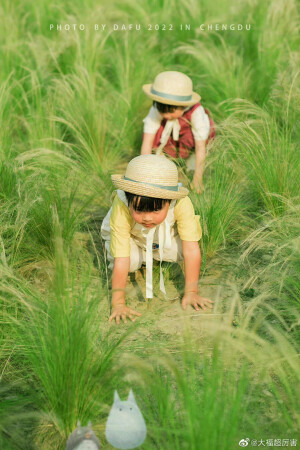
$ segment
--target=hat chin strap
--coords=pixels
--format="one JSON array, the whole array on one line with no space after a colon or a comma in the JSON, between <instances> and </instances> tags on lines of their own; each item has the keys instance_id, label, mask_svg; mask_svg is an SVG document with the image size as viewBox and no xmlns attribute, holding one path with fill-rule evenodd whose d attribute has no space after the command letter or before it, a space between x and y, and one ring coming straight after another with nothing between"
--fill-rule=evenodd
<instances>
[{"instance_id":1,"label":"hat chin strap","mask_svg":"<svg viewBox=\"0 0 300 450\"><path fill-rule=\"evenodd\" d=\"M167 120L161 136L160 144L156 151L156 156L160 156L172 132L173 139L178 142L179 138L180 126L178 119L174 119L172 120Z\"/></svg>"},{"instance_id":2,"label":"hat chin strap","mask_svg":"<svg viewBox=\"0 0 300 450\"><path fill-rule=\"evenodd\" d=\"M147 234L146 241L146 298L153 298L153 244L153 239L156 228L155 226L154 228L149 230Z\"/></svg>"},{"instance_id":3,"label":"hat chin strap","mask_svg":"<svg viewBox=\"0 0 300 450\"><path fill-rule=\"evenodd\" d=\"M153 298L153 241L156 228L155 226L154 228L149 230L146 236L146 298ZM166 293L162 269L163 253L163 248L170 249L171 247L171 236L170 231L171 227L167 220L159 225L158 233L159 243L160 270L160 289L166 296Z\"/></svg>"}]
</instances>

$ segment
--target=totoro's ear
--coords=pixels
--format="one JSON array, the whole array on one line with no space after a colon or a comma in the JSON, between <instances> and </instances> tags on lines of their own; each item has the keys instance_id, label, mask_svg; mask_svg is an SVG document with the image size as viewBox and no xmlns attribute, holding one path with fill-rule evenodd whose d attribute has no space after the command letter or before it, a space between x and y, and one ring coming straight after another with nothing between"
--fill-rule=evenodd
<instances>
[{"instance_id":1,"label":"totoro's ear","mask_svg":"<svg viewBox=\"0 0 300 450\"><path fill-rule=\"evenodd\" d=\"M120 398L116 389L114 392L114 402L119 402L120 400Z\"/></svg>"},{"instance_id":2,"label":"totoro's ear","mask_svg":"<svg viewBox=\"0 0 300 450\"><path fill-rule=\"evenodd\" d=\"M132 390L131 388L128 396L128 399L127 400L132 402L136 404L136 401Z\"/></svg>"}]
</instances>

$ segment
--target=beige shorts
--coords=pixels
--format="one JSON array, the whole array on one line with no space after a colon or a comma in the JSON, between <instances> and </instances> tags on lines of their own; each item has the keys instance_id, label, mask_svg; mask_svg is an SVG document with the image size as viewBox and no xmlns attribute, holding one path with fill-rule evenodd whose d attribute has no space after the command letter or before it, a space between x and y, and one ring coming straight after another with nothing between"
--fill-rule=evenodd
<instances>
[{"instance_id":1,"label":"beige shorts","mask_svg":"<svg viewBox=\"0 0 300 450\"><path fill-rule=\"evenodd\" d=\"M138 246L134 240L130 236L130 246L131 250L130 255L130 267L129 271L134 272L139 269L142 265L146 263L146 250ZM183 260L182 246L182 242L178 234L171 239L172 244L171 249L164 249L163 254L163 261L170 262L179 262ZM105 241L105 246L107 253L107 258L109 262L109 269L113 269L114 262L114 258L110 252L110 241ZM159 251L158 249L153 251L153 259L159 261L160 261Z\"/></svg>"}]
</instances>

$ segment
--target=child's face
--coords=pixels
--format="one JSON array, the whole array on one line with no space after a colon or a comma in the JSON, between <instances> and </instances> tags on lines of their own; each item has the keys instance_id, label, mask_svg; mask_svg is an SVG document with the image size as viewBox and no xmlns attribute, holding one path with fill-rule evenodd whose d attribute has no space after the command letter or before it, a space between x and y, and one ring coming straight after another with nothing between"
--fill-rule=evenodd
<instances>
[{"instance_id":1,"label":"child's face","mask_svg":"<svg viewBox=\"0 0 300 450\"><path fill-rule=\"evenodd\" d=\"M163 118L167 120L171 120L181 118L184 112L184 109L182 108L177 108L172 112L164 113L160 113Z\"/></svg>"},{"instance_id":2,"label":"child's face","mask_svg":"<svg viewBox=\"0 0 300 450\"><path fill-rule=\"evenodd\" d=\"M132 205L129 206L129 210L131 215L135 222L139 223L140 224L146 228L152 228L158 225L164 221L167 215L169 207L169 203L165 203L161 209L157 211L146 212L144 211L137 211L133 209Z\"/></svg>"}]
</instances>

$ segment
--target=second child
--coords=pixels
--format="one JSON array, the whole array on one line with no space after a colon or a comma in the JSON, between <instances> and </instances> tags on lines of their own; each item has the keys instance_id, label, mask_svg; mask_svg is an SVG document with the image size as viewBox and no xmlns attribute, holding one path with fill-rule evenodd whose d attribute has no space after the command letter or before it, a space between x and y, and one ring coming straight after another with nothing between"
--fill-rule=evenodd
<instances>
[{"instance_id":1,"label":"second child","mask_svg":"<svg viewBox=\"0 0 300 450\"><path fill-rule=\"evenodd\" d=\"M143 141L141 149L141 154L149 154L153 151L158 155L163 151L172 158L180 158L187 161L187 169L194 171L193 178L193 186L198 193L203 190L203 175L206 152L206 143L215 136L215 127L208 110L203 107L200 102L200 95L193 91L192 80L186 75L180 72L173 71L161 72L157 77L152 84L147 84L143 86L143 90L147 96L153 100L153 105L144 121L144 128Z\"/></svg>"}]
</instances>

